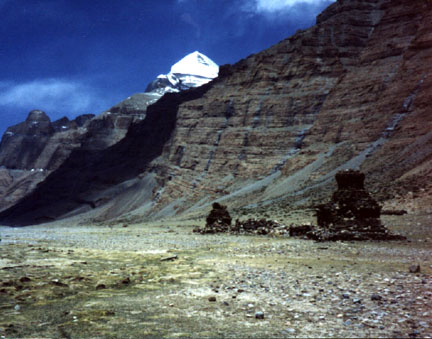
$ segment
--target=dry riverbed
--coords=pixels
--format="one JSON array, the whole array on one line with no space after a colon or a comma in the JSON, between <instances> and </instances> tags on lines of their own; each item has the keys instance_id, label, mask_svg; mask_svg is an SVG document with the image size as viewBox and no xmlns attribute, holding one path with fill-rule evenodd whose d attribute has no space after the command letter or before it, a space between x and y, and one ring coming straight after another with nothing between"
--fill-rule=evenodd
<instances>
[{"instance_id":1,"label":"dry riverbed","mask_svg":"<svg viewBox=\"0 0 432 339\"><path fill-rule=\"evenodd\" d=\"M161 224L151 224L100 226L73 226L62 224L15 228L0 227L0 336L5 337L176 337L423 337L432 337L432 215L407 215L402 217L386 216L383 221L391 230L408 236L409 242L350 242L322 243L292 238L271 238L263 236L203 235L192 233L194 222L168 222ZM410 273L409 266L420 264L420 273Z\"/></svg>"}]
</instances>

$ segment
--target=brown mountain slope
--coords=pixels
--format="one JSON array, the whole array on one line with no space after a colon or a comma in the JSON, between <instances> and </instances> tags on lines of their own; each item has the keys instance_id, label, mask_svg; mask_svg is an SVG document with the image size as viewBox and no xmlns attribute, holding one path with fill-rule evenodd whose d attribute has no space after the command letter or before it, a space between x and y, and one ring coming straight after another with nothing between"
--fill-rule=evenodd
<instances>
[{"instance_id":1,"label":"brown mountain slope","mask_svg":"<svg viewBox=\"0 0 432 339\"><path fill-rule=\"evenodd\" d=\"M239 208L269 208L273 206L310 206L326 196L332 187L334 173L342 168L359 168L368 174L368 184L381 199L387 199L398 193L402 200L409 193L427 201L431 174L432 81L430 71L432 60L432 5L430 1L372 0L339 0L320 15L315 26L232 66L226 66L221 69L219 78L203 88L180 95L167 96L149 108L146 119L129 130L125 139L103 152L76 152L36 190L34 194L0 215L5 224L27 224L64 217L79 212L87 212L87 216L104 220L128 213L138 218L167 216L180 213L198 213L216 199Z\"/></svg>"}]
</instances>

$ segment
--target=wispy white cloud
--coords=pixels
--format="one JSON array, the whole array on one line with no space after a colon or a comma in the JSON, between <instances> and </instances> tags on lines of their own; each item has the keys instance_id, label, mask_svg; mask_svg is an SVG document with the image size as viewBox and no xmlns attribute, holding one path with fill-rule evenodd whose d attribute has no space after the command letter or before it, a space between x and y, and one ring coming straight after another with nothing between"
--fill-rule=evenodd
<instances>
[{"instance_id":1,"label":"wispy white cloud","mask_svg":"<svg viewBox=\"0 0 432 339\"><path fill-rule=\"evenodd\" d=\"M242 9L246 12L251 12L257 14L264 14L268 15L275 14L279 15L285 12L288 12L299 6L316 7L320 7L324 4L334 2L337 0L244 0Z\"/></svg>"},{"instance_id":2,"label":"wispy white cloud","mask_svg":"<svg viewBox=\"0 0 432 339\"><path fill-rule=\"evenodd\" d=\"M94 89L78 81L51 78L49 79L40 79L28 82L18 83L7 81L0 82L0 107L18 110L25 110L40 109L49 112L60 112L64 115L71 115L75 116L78 113L82 113L87 112L94 107L104 103Z\"/></svg>"},{"instance_id":3,"label":"wispy white cloud","mask_svg":"<svg viewBox=\"0 0 432 339\"><path fill-rule=\"evenodd\" d=\"M199 25L190 13L183 13L181 16L181 20L192 27L195 31L196 37L199 38L201 37L201 29ZM185 0L180 0L183 1Z\"/></svg>"}]
</instances>

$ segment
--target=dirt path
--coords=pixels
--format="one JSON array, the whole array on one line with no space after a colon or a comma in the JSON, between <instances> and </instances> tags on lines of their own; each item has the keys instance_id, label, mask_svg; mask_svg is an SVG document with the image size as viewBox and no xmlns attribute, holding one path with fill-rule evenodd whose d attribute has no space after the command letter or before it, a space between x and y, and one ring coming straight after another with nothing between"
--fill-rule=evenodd
<instances>
[{"instance_id":1,"label":"dirt path","mask_svg":"<svg viewBox=\"0 0 432 339\"><path fill-rule=\"evenodd\" d=\"M20 228L0 228L2 239L0 246L0 336L11 337L288 337L432 337L432 238L430 216L387 217L386 222L393 229L409 236L412 242L317 243L300 239L221 235L200 235L192 233L192 226L184 222L178 223L135 225L125 228L120 225L111 227L99 226L86 227L61 225ZM420 264L421 273L409 273L409 265Z\"/></svg>"}]
</instances>

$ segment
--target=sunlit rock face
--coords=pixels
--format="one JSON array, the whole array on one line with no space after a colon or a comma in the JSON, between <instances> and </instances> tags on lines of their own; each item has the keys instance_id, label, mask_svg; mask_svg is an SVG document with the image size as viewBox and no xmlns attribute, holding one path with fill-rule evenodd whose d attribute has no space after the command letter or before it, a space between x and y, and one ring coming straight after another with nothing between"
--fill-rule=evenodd
<instances>
[{"instance_id":1,"label":"sunlit rock face","mask_svg":"<svg viewBox=\"0 0 432 339\"><path fill-rule=\"evenodd\" d=\"M58 218L93 204L92 215L102 220L129 212L139 220L183 213L202 213L216 200L233 208L288 208L315 206L328 197L334 189L334 175L339 171L348 168L360 169L371 183L368 187L376 199L387 199L397 194L404 198L408 192L423 199L431 191L432 127L431 111L432 79L430 72L432 61L432 4L424 1L374 0L346 0L334 3L317 18L317 24L262 52L251 56L231 66L222 66L216 79L196 89L171 94L148 107L146 118L129 129L127 136L106 153L88 153L63 166L34 192L46 199L37 209L30 210L32 197L3 214L2 219L12 223L29 223L48 213L50 218ZM80 190L70 191L60 183L65 173L78 182ZM65 191L62 201L53 201L48 192ZM157 152L149 139L152 134L157 142ZM77 174L84 171L89 175L81 176Z\"/></svg>"}]
</instances>

